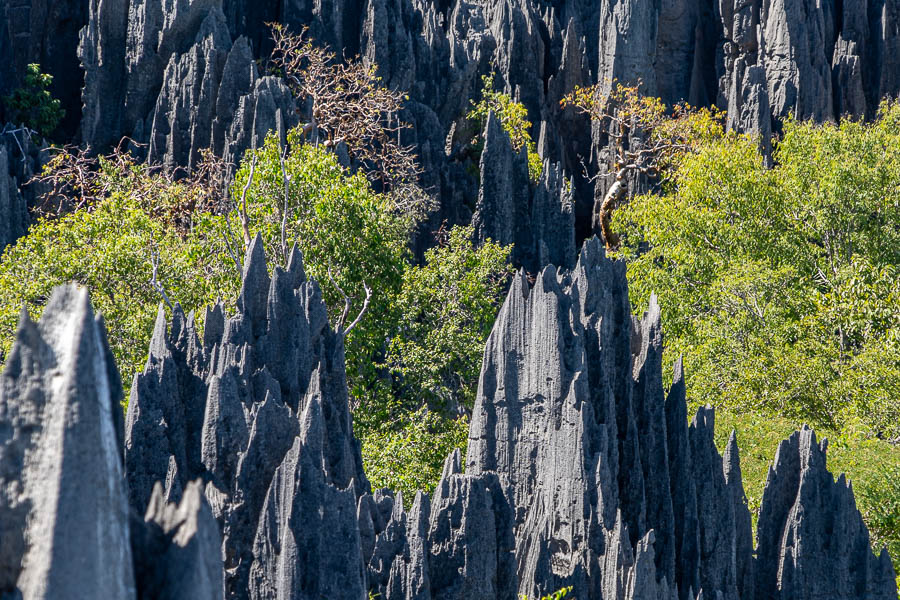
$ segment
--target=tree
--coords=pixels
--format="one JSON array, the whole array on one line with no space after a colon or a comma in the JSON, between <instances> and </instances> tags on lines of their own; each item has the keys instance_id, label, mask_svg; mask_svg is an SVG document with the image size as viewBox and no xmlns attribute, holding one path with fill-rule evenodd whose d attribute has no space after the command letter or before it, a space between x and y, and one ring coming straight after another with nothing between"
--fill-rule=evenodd
<instances>
[{"instance_id":1,"label":"tree","mask_svg":"<svg viewBox=\"0 0 900 600\"><path fill-rule=\"evenodd\" d=\"M405 92L387 88L381 84L376 65L364 63L358 59L338 61L334 52L308 38L306 29L295 35L279 24L270 24L275 48L271 60L275 72L283 76L299 101L310 103L312 120L302 129L310 141L316 142L324 135L323 143L329 147L345 145L351 157L358 161L369 179L390 195L396 207L404 213L421 220L433 206L433 200L417 185L421 170L413 147L401 143L401 133L408 126L400 120L404 102L408 98Z\"/></svg>"},{"instance_id":2,"label":"tree","mask_svg":"<svg viewBox=\"0 0 900 600\"><path fill-rule=\"evenodd\" d=\"M608 249L617 249L620 242L619 236L611 229L612 214L627 194L629 176L635 174L658 178L665 168L673 166L683 154L695 151L705 141L721 137L723 133L721 113L715 109L693 107L686 103L677 104L670 110L657 98L643 95L637 86L626 86L616 82L609 93L603 93L604 86L600 83L588 88L577 87L560 102L562 106L570 105L591 117L613 140L614 160L612 175L616 178L604 196L595 202L592 220L593 233L601 236Z\"/></svg>"},{"instance_id":3,"label":"tree","mask_svg":"<svg viewBox=\"0 0 900 600\"><path fill-rule=\"evenodd\" d=\"M404 274L402 287L396 301L397 311L400 316L398 330L392 339L388 359L402 379L401 396L425 402L434 409L455 412L472 408L474 402L485 343L503 300L512 272L508 261L512 246L501 246L489 240L479 248L472 247L473 229L458 226L451 229L444 244L426 252L425 265L409 267Z\"/></svg>"},{"instance_id":4,"label":"tree","mask_svg":"<svg viewBox=\"0 0 900 600\"><path fill-rule=\"evenodd\" d=\"M900 104L884 104L877 120L869 124L852 121L822 125L788 120L774 151L774 168L768 169L754 139L732 134L698 144L675 165L661 193L638 197L617 211L612 224L624 234L630 290L639 307L657 290L665 317L663 325L668 347L690 365L689 394L695 402L779 414L834 428L859 419L874 434L890 439L900 435L900 281L900 135Z\"/></svg>"},{"instance_id":5,"label":"tree","mask_svg":"<svg viewBox=\"0 0 900 600\"><path fill-rule=\"evenodd\" d=\"M236 244L261 234L270 260L286 262L288 252L295 242L303 254L307 274L319 282L331 317L335 322L344 314L356 316L361 312L367 297L366 288L371 289L371 297L362 319L346 339L348 378L357 398L365 397L367 388L375 385L377 374L374 365L384 353L390 333L397 320L393 299L401 288L404 269L408 259L407 238L411 218L394 211L389 196L373 192L363 173L350 174L340 165L335 155L324 147L303 143L303 129L297 128L289 132L287 148L281 148L277 135L270 134L261 148L246 153L236 174L230 195L237 200L221 214L203 214L196 218L195 230L214 248L221 268L236 269L231 265L243 255L243 247L235 251Z\"/></svg>"},{"instance_id":6,"label":"tree","mask_svg":"<svg viewBox=\"0 0 900 600\"><path fill-rule=\"evenodd\" d=\"M46 137L50 136L64 116L65 112L58 99L54 99L48 89L54 77L40 72L40 64L28 64L26 73L24 85L2 99L9 112L7 119L17 125L23 125Z\"/></svg>"},{"instance_id":7,"label":"tree","mask_svg":"<svg viewBox=\"0 0 900 600\"><path fill-rule=\"evenodd\" d=\"M194 240L182 238L153 217L128 194L115 193L87 210L79 210L58 218L46 217L33 224L26 236L7 248L0 261L0 362L4 361L13 342L20 309L25 306L34 320L39 317L55 286L68 282L76 282L90 289L93 306L105 319L111 347L127 388L133 375L142 369L146 359L158 306L162 299L153 281L161 282L171 302L179 302L188 309L202 307L229 290L220 288L221 279L204 273L203 247ZM154 274L154 255L158 270Z\"/></svg>"}]
</instances>

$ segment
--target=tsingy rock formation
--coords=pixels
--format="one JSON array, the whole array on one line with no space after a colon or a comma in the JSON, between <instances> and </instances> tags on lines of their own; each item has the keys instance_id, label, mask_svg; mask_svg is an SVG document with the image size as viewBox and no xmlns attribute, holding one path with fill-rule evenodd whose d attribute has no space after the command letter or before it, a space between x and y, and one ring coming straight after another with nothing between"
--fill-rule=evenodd
<instances>
[{"instance_id":1,"label":"tsingy rock formation","mask_svg":"<svg viewBox=\"0 0 900 600\"><path fill-rule=\"evenodd\" d=\"M410 504L387 490L370 491L352 426L344 366L343 331L331 329L317 283L306 278L299 253L269 274L259 237L248 248L237 314L226 319L221 305L207 311L201 339L194 318L175 307L169 324L161 310L144 372L135 377L124 432L118 408L120 386L101 322L92 315L85 291L70 287L58 289L37 326L23 314L15 346L0 381L0 598L245 598L270 600L380 597L386 600L486 600L534 597L573 585L573 597L589 600L677 600L709 598L728 600L897 599L895 574L886 550L876 556L848 483L825 469L826 445L805 428L781 444L763 494L755 551L734 434L722 456L714 444L714 411L703 407L688 424L681 363L667 394L662 386L661 314L654 298L641 319L632 318L623 263L609 260L596 237L585 245L573 270L545 267L530 286L524 271L516 278L488 341L465 462L458 450L449 456L432 498L419 492Z\"/></svg>"},{"instance_id":2,"label":"tsingy rock formation","mask_svg":"<svg viewBox=\"0 0 900 600\"><path fill-rule=\"evenodd\" d=\"M222 564L216 553L220 534L196 483L188 485L181 506L166 506L158 486L144 520L130 509L122 460L122 385L107 342L103 320L93 315L86 290L68 286L56 289L38 325L22 312L15 342L0 378L0 599L152 598L156 599L199 598L212 600L222 597Z\"/></svg>"}]
</instances>

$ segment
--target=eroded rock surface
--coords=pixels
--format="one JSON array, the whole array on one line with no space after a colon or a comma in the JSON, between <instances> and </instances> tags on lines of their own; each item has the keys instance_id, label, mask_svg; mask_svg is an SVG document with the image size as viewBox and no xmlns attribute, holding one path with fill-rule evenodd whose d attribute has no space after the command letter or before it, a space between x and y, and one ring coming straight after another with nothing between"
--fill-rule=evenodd
<instances>
[{"instance_id":1,"label":"eroded rock surface","mask_svg":"<svg viewBox=\"0 0 900 600\"><path fill-rule=\"evenodd\" d=\"M741 477L737 436L733 434L723 456L714 445L714 410L702 407L688 424L683 369L679 360L671 389L663 389L661 315L654 297L641 319L631 315L624 264L609 259L596 237L585 245L572 270L546 267L531 285L523 271L515 279L488 341L466 456L453 451L432 496L419 492L410 504L387 490L370 491L352 427L343 354L343 332L331 328L317 283L306 278L300 254L293 250L286 268L268 269L260 237L248 249L236 314L227 318L221 305L207 310L202 339L193 318L175 306L170 323L161 308L145 371L135 377L124 430L117 392L121 387L100 320L92 315L85 290L59 288L37 326L23 314L16 343L0 379L0 598L94 597L139 598L363 599L373 594L388 600L455 600L536 597L573 585L575 597L596 600L897 598L895 574L886 550L876 556L846 478L834 479L825 466L826 447L806 428L781 443L764 492L755 548Z\"/></svg>"}]
</instances>

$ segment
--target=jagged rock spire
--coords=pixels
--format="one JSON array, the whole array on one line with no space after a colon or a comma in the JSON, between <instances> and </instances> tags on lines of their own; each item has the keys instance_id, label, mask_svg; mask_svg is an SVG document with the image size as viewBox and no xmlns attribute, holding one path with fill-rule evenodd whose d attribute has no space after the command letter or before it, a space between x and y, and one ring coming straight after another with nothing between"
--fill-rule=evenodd
<instances>
[{"instance_id":1,"label":"jagged rock spire","mask_svg":"<svg viewBox=\"0 0 900 600\"><path fill-rule=\"evenodd\" d=\"M129 509L122 460L121 382L108 345L103 320L93 315L86 290L69 285L55 289L38 325L32 322L23 308L15 343L0 378L0 595L5 598L44 599L85 598L221 598L222 565L218 555L219 533L197 483L188 486L181 507L167 506L158 482L145 523Z\"/></svg>"},{"instance_id":2,"label":"jagged rock spire","mask_svg":"<svg viewBox=\"0 0 900 600\"><path fill-rule=\"evenodd\" d=\"M897 593L894 581L895 574L885 549L877 557L871 550L868 532L856 507L851 485L842 474L836 482L826 467L827 440L819 444L813 431L805 427L779 445L774 464L770 468L759 514L756 583L756 598L774 597L808 599L819 597L842 598L895 598Z\"/></svg>"},{"instance_id":3,"label":"jagged rock spire","mask_svg":"<svg viewBox=\"0 0 900 600\"><path fill-rule=\"evenodd\" d=\"M135 378L125 434L125 473L121 461L122 430L117 421L120 385L100 321L91 314L86 292L70 287L58 289L37 326L24 315L0 383L0 595L24 598L110 597L275 599L362 598L375 593L387 600L458 600L535 597L571 584L578 598L612 600L896 598L894 571L886 551L875 557L849 484L825 470L826 446L806 427L781 444L764 491L755 554L734 433L722 457L714 443L714 410L701 407L688 426L683 369L679 360L669 393L663 391L661 317L655 297L641 319L631 317L623 263L608 259L598 239L586 244L573 271L546 267L531 286L523 272L516 277L488 341L465 463L458 449L449 456L432 499L419 492L410 507L388 490L369 491L349 413L341 336L330 328L318 285L305 278L299 253L293 250L287 270L277 268L269 275L260 238L249 248L238 313L226 320L222 306L208 310L202 342L193 317L174 307L170 324L160 309L145 371Z\"/></svg>"},{"instance_id":4,"label":"jagged rock spire","mask_svg":"<svg viewBox=\"0 0 900 600\"><path fill-rule=\"evenodd\" d=\"M4 549L0 556L0 593L21 593L24 598L74 598L82 596L133 598L135 593L128 522L128 507L122 477L120 391L112 386L118 384L102 321L94 317L86 289L67 286L55 290L39 324L32 323L23 309L14 345L0 378L0 479L0 535Z\"/></svg>"}]
</instances>

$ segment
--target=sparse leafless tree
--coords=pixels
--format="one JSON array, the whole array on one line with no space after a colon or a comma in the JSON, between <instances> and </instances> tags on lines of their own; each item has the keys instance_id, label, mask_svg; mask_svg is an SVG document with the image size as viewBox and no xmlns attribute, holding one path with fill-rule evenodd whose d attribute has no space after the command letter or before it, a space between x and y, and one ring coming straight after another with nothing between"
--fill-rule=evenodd
<instances>
[{"instance_id":1,"label":"sparse leafless tree","mask_svg":"<svg viewBox=\"0 0 900 600\"><path fill-rule=\"evenodd\" d=\"M696 108L682 102L669 109L659 99L641 94L639 86L613 85L611 91L604 93L600 83L586 88L578 87L560 102L564 105L571 105L587 115L601 126L613 141L614 155L613 170L605 175L615 178L603 197L595 203L592 220L594 233L601 235L608 249L617 249L621 240L611 227L612 214L627 194L629 174L635 173L657 178L662 170L683 154L694 151L703 140L721 133L722 114L715 109Z\"/></svg>"},{"instance_id":2,"label":"sparse leafless tree","mask_svg":"<svg viewBox=\"0 0 900 600\"><path fill-rule=\"evenodd\" d=\"M357 58L340 62L332 50L315 44L307 35L306 29L295 35L279 24L270 24L274 43L272 59L273 70L284 77L298 98L311 104L311 121L303 129L310 141L333 147L343 143L351 157L361 165L368 178L390 194L397 209L407 215L430 208L431 198L417 186L421 172L414 147L401 144L401 132L408 126L398 118L407 97L404 92L392 90L382 85L374 65L367 65Z\"/></svg>"}]
</instances>

